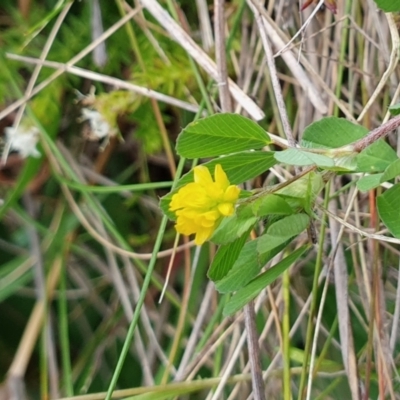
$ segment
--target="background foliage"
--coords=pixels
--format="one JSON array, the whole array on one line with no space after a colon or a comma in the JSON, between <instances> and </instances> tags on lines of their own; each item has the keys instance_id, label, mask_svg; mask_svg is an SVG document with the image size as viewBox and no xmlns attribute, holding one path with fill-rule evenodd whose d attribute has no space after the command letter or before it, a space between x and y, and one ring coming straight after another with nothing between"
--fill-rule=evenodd
<instances>
[{"instance_id":1,"label":"background foliage","mask_svg":"<svg viewBox=\"0 0 400 400\"><path fill-rule=\"evenodd\" d=\"M88 394L87 399L111 396L112 389L126 389L114 396L141 399L247 399L251 394L249 358L241 308L255 298L256 329L260 339L260 355L267 399L399 398L399 240L400 236L398 134L390 135L357 153L346 148L389 119L389 105L395 115L399 89L398 57L399 41L398 25L400 6L391 1L338 1L336 16L327 9L318 10L300 36L293 37L314 10L315 3L300 13L296 0L267 2L255 10L253 1L227 0L224 10L228 75L243 89L234 114L220 114L219 86L207 62L215 57L213 2L157 1L186 32L181 42L176 41L177 28L158 18L150 0L144 10L129 1L29 1L2 1L0 7L0 127L3 133L1 147L6 147L6 129L19 121L18 108L26 103L23 121L40 129L39 158L22 158L12 151L1 169L0 250L0 371L3 383L0 390L24 398L60 398ZM210 243L200 248L181 238L175 255L173 223L164 218L173 190L192 180L192 165L203 163L212 171L219 162L233 184L242 184L243 194L237 214L223 222ZM82 107L99 111L112 128L106 137L94 138L90 121L82 120ZM298 149L289 148L273 84L275 74L282 89L284 104ZM264 32L276 53L294 37L286 52L275 58L278 74L266 66ZM40 56L48 62L40 67L29 102L29 84ZM101 45L74 59L98 39L103 30L108 35ZM252 203L245 203L249 196L266 188L272 192ZM260 7L265 18L262 32L256 20ZM192 38L199 46L197 55L188 51ZM301 178L301 172L316 165L313 171ZM257 237L247 240L251 229Z\"/></svg>"}]
</instances>

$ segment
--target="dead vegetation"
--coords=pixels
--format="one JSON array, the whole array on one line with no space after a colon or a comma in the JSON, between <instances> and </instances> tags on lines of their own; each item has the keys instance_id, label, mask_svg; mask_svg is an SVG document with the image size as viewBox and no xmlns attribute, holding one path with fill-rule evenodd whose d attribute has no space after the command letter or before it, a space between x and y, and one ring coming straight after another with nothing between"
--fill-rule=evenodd
<instances>
[{"instance_id":1,"label":"dead vegetation","mask_svg":"<svg viewBox=\"0 0 400 400\"><path fill-rule=\"evenodd\" d=\"M371 130L389 120L388 106L397 103L400 89L398 64L400 43L396 15L380 12L372 0L338 1L336 15L318 3L299 13L300 4L295 0L257 1L180 1L103 2L94 0L92 5L61 0L53 11L44 2L20 1L19 12L9 1L0 14L6 52L1 63L1 127L19 126L27 117L40 131L39 151L44 157L21 159L5 141L1 179L4 203L0 211L0 298L3 398L43 398L98 399L106 397L141 399L338 399L399 398L399 318L400 314L399 244L378 221L375 199L383 187L363 193L356 188L357 175L336 176L318 203L315 247L254 301L255 314L246 325L242 311L232 319L221 316L226 297L217 293L206 275L215 247L194 248L193 243L182 239L169 266L174 244L174 227L163 219L157 200L170 189L174 177L192 166L177 160L173 145L179 130L198 116L224 111L249 116L289 145L299 141L306 126L325 116L340 116ZM94 110L110 110L115 130L92 143L82 136L83 124L76 121L81 112L74 89L88 95L93 85L96 95L118 91L119 95L89 104ZM246 189L287 180L297 171L275 165L268 175L249 183ZM251 379L250 362L259 355L262 377L258 393ZM395 150L399 149L397 133L386 139ZM24 49L15 32L26 32ZM254 334L251 348L247 346L246 333ZM299 236L298 245L309 241L306 234ZM159 304L161 291L168 279L165 295Z\"/></svg>"}]
</instances>

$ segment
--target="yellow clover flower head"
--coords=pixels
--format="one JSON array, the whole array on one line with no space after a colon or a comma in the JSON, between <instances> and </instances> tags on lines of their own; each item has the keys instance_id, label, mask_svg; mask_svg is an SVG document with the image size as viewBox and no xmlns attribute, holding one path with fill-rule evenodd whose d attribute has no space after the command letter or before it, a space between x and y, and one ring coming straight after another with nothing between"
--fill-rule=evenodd
<instances>
[{"instance_id":1,"label":"yellow clover flower head","mask_svg":"<svg viewBox=\"0 0 400 400\"><path fill-rule=\"evenodd\" d=\"M210 238L215 229L217 228L223 217L232 215L234 212L234 206L239 196L240 190L237 186L231 185L225 173L220 164L216 164L214 174L214 182L208 169L204 166L196 166L194 169L194 182L184 186L173 196L169 208L177 215L176 231L184 235L195 234L195 244L200 245Z\"/></svg>"}]
</instances>

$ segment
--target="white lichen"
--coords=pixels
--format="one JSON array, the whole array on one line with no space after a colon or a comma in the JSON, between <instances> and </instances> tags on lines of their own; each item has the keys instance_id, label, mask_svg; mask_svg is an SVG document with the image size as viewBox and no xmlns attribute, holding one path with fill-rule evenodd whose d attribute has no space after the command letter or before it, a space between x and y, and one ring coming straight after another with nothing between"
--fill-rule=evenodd
<instances>
[{"instance_id":1,"label":"white lichen","mask_svg":"<svg viewBox=\"0 0 400 400\"><path fill-rule=\"evenodd\" d=\"M21 157L25 158L29 156L36 157L40 157L41 153L37 150L36 145L39 139L39 129L33 126L27 127L21 126L17 128L13 127L7 127L4 129L6 137L6 141L5 148L10 151L14 151L18 153Z\"/></svg>"},{"instance_id":2,"label":"white lichen","mask_svg":"<svg viewBox=\"0 0 400 400\"><path fill-rule=\"evenodd\" d=\"M87 108L82 108L82 116L81 121L88 120L90 125L91 130L91 134L88 139L97 140L101 140L105 138L114 134L114 130L110 126L109 124L99 112L95 110L91 110Z\"/></svg>"}]
</instances>

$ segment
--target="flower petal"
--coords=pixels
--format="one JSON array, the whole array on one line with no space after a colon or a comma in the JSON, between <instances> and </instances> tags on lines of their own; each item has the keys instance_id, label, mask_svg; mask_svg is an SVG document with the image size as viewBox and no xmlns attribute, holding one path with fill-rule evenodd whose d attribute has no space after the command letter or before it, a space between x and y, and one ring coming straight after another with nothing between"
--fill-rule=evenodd
<instances>
[{"instance_id":1,"label":"flower petal","mask_svg":"<svg viewBox=\"0 0 400 400\"><path fill-rule=\"evenodd\" d=\"M207 187L207 186L212 184L213 182L210 172L207 167L200 165L202 166L198 166L194 167L194 182L201 185L202 186Z\"/></svg>"},{"instance_id":2,"label":"flower petal","mask_svg":"<svg viewBox=\"0 0 400 400\"><path fill-rule=\"evenodd\" d=\"M195 241L198 246L208 240L219 225L223 217L228 216L233 214L235 210L235 204L239 196L241 190L236 186L230 184L226 174L223 170L221 164L216 164L214 174L215 182L212 178L209 170L204 166L198 166L194 168L194 182L188 184L180 188L172 197L169 209L175 213L177 220L175 227L178 232L185 235L195 234Z\"/></svg>"},{"instance_id":3,"label":"flower petal","mask_svg":"<svg viewBox=\"0 0 400 400\"><path fill-rule=\"evenodd\" d=\"M180 189L177 193L173 195L170 205L170 210L172 211L177 210L181 208L188 207L203 207L208 201L207 193L204 188L195 183L190 183Z\"/></svg>"},{"instance_id":4,"label":"flower petal","mask_svg":"<svg viewBox=\"0 0 400 400\"><path fill-rule=\"evenodd\" d=\"M236 186L232 185L230 185L226 190L223 196L223 200L227 202L236 202L238 198L240 193L240 189Z\"/></svg>"},{"instance_id":5,"label":"flower petal","mask_svg":"<svg viewBox=\"0 0 400 400\"><path fill-rule=\"evenodd\" d=\"M218 163L215 167L214 175L215 177L215 183L219 186L224 190L225 189L229 186L230 183L228 179L226 174L222 168L223 167L219 164Z\"/></svg>"},{"instance_id":6,"label":"flower petal","mask_svg":"<svg viewBox=\"0 0 400 400\"><path fill-rule=\"evenodd\" d=\"M177 232L187 236L194 233L198 230L198 226L196 225L192 219L189 219L183 216L179 216L181 217L178 217L177 222L175 226Z\"/></svg>"},{"instance_id":7,"label":"flower petal","mask_svg":"<svg viewBox=\"0 0 400 400\"><path fill-rule=\"evenodd\" d=\"M218 209L220 213L224 216L229 216L233 214L234 212L234 208L232 203L228 203L222 203L218 205Z\"/></svg>"},{"instance_id":8,"label":"flower petal","mask_svg":"<svg viewBox=\"0 0 400 400\"><path fill-rule=\"evenodd\" d=\"M206 228L202 228L196 233L195 240L196 245L201 245L208 239L209 239L214 229Z\"/></svg>"}]
</instances>

